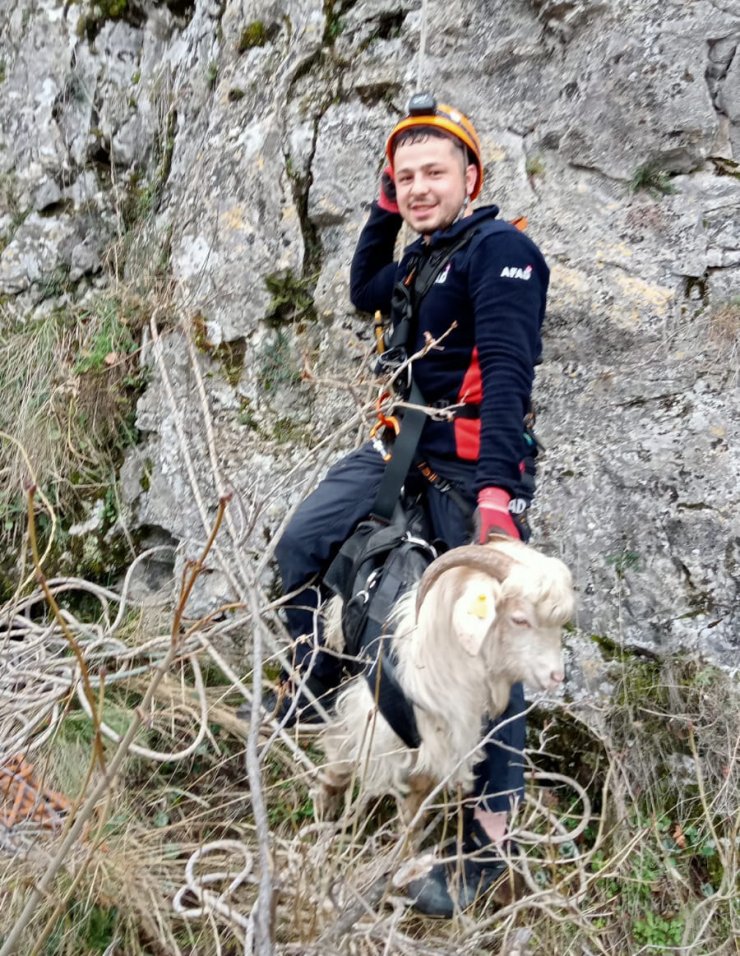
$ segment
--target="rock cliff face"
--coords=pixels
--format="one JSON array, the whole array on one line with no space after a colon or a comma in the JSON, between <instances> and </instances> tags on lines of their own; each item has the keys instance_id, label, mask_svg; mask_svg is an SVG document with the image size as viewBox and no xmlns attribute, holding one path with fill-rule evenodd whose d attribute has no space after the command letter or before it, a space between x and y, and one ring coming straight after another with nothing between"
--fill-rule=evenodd
<instances>
[{"instance_id":1,"label":"rock cliff face","mask_svg":"<svg viewBox=\"0 0 740 956\"><path fill-rule=\"evenodd\" d=\"M545 447L535 514L536 542L564 556L580 587L580 631L659 651L686 647L732 667L740 644L739 404L740 335L740 12L734 0L521 0L327 2L323 0L215 0L101 3L5 0L0 48L0 291L5 329L115 282L144 286L156 260L171 280L170 297L144 334L151 379L137 411L141 439L124 466L122 485L130 525L161 530L195 549L221 489L231 486L240 497L244 548L256 552L288 506L306 491L309 449L342 424L368 387L340 390L337 380L355 380L371 340L367 317L353 315L347 296L348 263L382 166L384 138L414 89L425 86L472 115L482 136L487 175L483 202L496 201L507 218L522 214L553 268L544 362L536 386L540 436ZM103 252L134 227L138 238L115 280ZM208 600L228 595L228 576L213 572Z\"/></svg>"}]
</instances>

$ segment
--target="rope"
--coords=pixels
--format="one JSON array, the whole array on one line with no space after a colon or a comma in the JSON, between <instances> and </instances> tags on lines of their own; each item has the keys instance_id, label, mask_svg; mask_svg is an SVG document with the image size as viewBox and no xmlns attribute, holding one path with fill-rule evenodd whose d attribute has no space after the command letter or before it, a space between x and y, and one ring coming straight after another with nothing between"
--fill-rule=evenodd
<instances>
[{"instance_id":1,"label":"rope","mask_svg":"<svg viewBox=\"0 0 740 956\"><path fill-rule=\"evenodd\" d=\"M421 91L424 76L425 60L427 37L427 0L422 0L421 9L420 41L417 68L417 91Z\"/></svg>"}]
</instances>

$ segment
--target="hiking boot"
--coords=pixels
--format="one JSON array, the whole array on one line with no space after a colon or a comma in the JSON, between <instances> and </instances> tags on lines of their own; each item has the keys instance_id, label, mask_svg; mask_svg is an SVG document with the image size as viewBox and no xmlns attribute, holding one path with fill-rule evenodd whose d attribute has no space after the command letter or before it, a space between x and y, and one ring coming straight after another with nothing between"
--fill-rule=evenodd
<instances>
[{"instance_id":1,"label":"hiking boot","mask_svg":"<svg viewBox=\"0 0 740 956\"><path fill-rule=\"evenodd\" d=\"M297 724L302 728L312 728L319 729L326 723L304 690L305 685L328 713L332 710L339 688L326 685L320 678L311 675L299 684L295 694L295 684L290 679L284 678L277 687L263 694L262 707L275 720L285 727L292 727ZM251 704L246 703L237 708L237 718L249 720L251 714Z\"/></svg>"},{"instance_id":2,"label":"hiking boot","mask_svg":"<svg viewBox=\"0 0 740 956\"><path fill-rule=\"evenodd\" d=\"M509 869L507 861L503 859L479 822L473 818L466 822L461 853L445 861L435 864L427 874L410 882L405 889L411 905L417 911L431 917L450 918L457 912L463 911L488 894L502 879ZM448 857L457 850L457 846L453 843L449 848Z\"/></svg>"}]
</instances>

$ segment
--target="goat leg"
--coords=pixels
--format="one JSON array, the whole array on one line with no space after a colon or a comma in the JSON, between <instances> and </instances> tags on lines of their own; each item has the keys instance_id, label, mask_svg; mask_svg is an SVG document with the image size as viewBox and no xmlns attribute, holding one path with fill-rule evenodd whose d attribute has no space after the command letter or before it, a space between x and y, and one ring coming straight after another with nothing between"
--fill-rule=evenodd
<instances>
[{"instance_id":1,"label":"goat leg","mask_svg":"<svg viewBox=\"0 0 740 956\"><path fill-rule=\"evenodd\" d=\"M433 788L436 782L434 778L428 774L411 774L408 779L408 790L398 802L399 815L404 826L409 827L416 816L423 803ZM417 820L416 828L419 825Z\"/></svg>"},{"instance_id":2,"label":"goat leg","mask_svg":"<svg viewBox=\"0 0 740 956\"><path fill-rule=\"evenodd\" d=\"M351 771L335 766L323 767L316 784L311 790L310 794L313 804L315 818L320 821L338 819L344 807L346 793L352 778Z\"/></svg>"}]
</instances>

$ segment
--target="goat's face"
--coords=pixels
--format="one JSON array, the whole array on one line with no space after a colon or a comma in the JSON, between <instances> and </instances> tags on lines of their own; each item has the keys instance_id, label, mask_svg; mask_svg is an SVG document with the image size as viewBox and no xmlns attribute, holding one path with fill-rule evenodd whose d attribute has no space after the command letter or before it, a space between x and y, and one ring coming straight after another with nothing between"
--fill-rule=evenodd
<instances>
[{"instance_id":1,"label":"goat's face","mask_svg":"<svg viewBox=\"0 0 740 956\"><path fill-rule=\"evenodd\" d=\"M541 691L553 689L564 680L562 652L562 624L545 623L538 614L536 606L525 599L518 598L500 601L497 618L488 635L482 650L487 672L494 678L503 672L512 683L520 681L533 690Z\"/></svg>"},{"instance_id":2,"label":"goat's face","mask_svg":"<svg viewBox=\"0 0 740 956\"><path fill-rule=\"evenodd\" d=\"M563 626L573 613L573 592L570 574L562 562L537 554L537 560L528 566L517 564L501 582L480 571L458 569L456 594L452 610L452 628L463 650L472 656L478 656L492 691L504 679L512 683L520 681L535 690L547 690L555 687L564 680L561 639ZM442 576L441 581L451 582L455 574Z\"/></svg>"}]
</instances>

